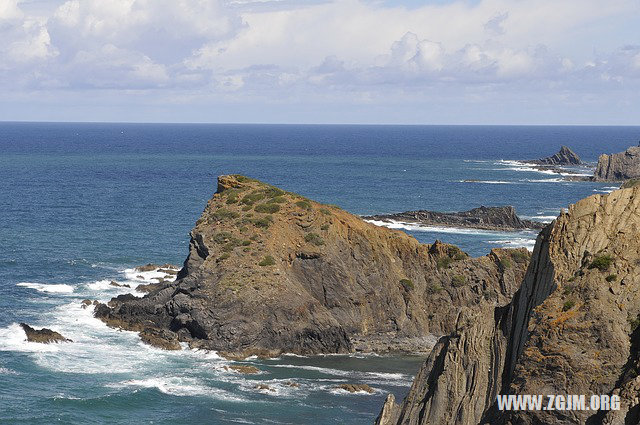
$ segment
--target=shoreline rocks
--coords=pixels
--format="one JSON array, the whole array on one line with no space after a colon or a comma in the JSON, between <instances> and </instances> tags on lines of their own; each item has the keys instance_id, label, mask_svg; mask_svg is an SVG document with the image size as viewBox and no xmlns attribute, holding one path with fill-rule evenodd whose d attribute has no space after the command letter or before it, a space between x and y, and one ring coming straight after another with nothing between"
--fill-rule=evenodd
<instances>
[{"instance_id":1,"label":"shoreline rocks","mask_svg":"<svg viewBox=\"0 0 640 425\"><path fill-rule=\"evenodd\" d=\"M548 224L528 220L524 220L518 217L515 210L512 206L504 206L488 207L482 206L468 211L450 213L438 212L424 210L410 211L392 214L365 216L362 218L366 220L389 222L395 221L426 226L440 226L466 228L473 228L485 230L512 231L531 229L543 229Z\"/></svg>"},{"instance_id":2,"label":"shoreline rocks","mask_svg":"<svg viewBox=\"0 0 640 425\"><path fill-rule=\"evenodd\" d=\"M20 325L23 329L29 342L34 342L47 344L49 343L72 342L72 340L65 337L59 333L47 328L38 329L34 329L34 328L25 323L20 323Z\"/></svg>"}]
</instances>

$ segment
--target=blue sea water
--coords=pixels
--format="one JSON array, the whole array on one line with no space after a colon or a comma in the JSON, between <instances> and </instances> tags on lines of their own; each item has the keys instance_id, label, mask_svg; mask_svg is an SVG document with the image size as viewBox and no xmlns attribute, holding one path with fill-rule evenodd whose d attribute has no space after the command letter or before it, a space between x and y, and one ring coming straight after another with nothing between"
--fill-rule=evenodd
<instances>
[{"instance_id":1,"label":"blue sea water","mask_svg":"<svg viewBox=\"0 0 640 425\"><path fill-rule=\"evenodd\" d=\"M600 153L617 152L639 143L640 127L342 126L0 123L0 423L266 423L371 424L388 392L402 398L423 358L402 356L364 356L284 357L271 360L248 360L264 373L246 377L223 368L230 363L212 353L194 351L166 352L141 344L136 334L109 329L79 306L83 298L106 300L127 290L107 285L110 280L132 281L131 267L149 262L181 264L187 252L188 233L215 189L215 179L219 174L241 173L358 214L390 213L414 209L457 211L484 205L514 205L521 216L548 222L565 206L589 195L611 191L618 186L609 183L565 182L557 175L539 172L515 161L554 154L565 143L587 161L595 162ZM430 243L437 239L456 244L474 256L487 254L493 246L533 246L534 232L489 232L403 226L420 241ZM74 340L74 344L46 345L25 342L19 322L53 328ZM373 395L341 393L334 388L344 382L369 384L377 391ZM277 391L256 391L256 382L264 382ZM296 389L287 385L289 380L300 385Z\"/></svg>"}]
</instances>

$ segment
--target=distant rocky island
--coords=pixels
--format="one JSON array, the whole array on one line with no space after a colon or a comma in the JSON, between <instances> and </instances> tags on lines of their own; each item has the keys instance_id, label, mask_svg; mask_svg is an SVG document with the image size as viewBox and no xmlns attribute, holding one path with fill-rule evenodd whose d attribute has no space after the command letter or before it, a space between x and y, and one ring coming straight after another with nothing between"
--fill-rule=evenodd
<instances>
[{"instance_id":1,"label":"distant rocky island","mask_svg":"<svg viewBox=\"0 0 640 425\"><path fill-rule=\"evenodd\" d=\"M362 218L369 221L394 222L399 222L427 226L441 226L463 228L471 228L487 230L510 231L514 231L528 229L541 229L547 225L538 221L524 220L517 216L515 209L511 206L506 206L488 207L482 206L468 211L448 213L423 210L402 212L401 213L367 216Z\"/></svg>"},{"instance_id":2,"label":"distant rocky island","mask_svg":"<svg viewBox=\"0 0 640 425\"><path fill-rule=\"evenodd\" d=\"M144 342L167 349L180 349L180 342L195 348L214 350L229 358L243 358L251 355L276 356L282 353L308 354L395 351L429 352L437 336L454 332L460 309L484 303L506 304L518 288L524 275L531 254L525 249L494 249L485 257L471 258L455 246L437 242L426 246L404 232L373 225L334 206L325 205L244 176L219 176L217 190L191 232L189 254L175 282L159 282L144 298L122 295L95 307L94 314L110 326L137 331Z\"/></svg>"},{"instance_id":3,"label":"distant rocky island","mask_svg":"<svg viewBox=\"0 0 640 425\"><path fill-rule=\"evenodd\" d=\"M636 424L640 422L640 403L637 395L640 384L640 223L640 187L636 186L606 195L595 195L579 201L540 233L522 286L508 303L482 303L470 308L462 307L456 320L455 331L441 338L418 374L409 393L400 405L389 395L376 423L380 425L429 424L475 425L480 424ZM621 410L564 410L500 411L497 406L497 394L554 394L617 395L621 398Z\"/></svg>"},{"instance_id":4,"label":"distant rocky island","mask_svg":"<svg viewBox=\"0 0 640 425\"><path fill-rule=\"evenodd\" d=\"M538 159L534 160L528 160L524 162L541 166L546 166L550 167L559 166L578 166L584 164L578 155L574 152L568 147L563 145L560 149L560 151L552 156Z\"/></svg>"}]
</instances>

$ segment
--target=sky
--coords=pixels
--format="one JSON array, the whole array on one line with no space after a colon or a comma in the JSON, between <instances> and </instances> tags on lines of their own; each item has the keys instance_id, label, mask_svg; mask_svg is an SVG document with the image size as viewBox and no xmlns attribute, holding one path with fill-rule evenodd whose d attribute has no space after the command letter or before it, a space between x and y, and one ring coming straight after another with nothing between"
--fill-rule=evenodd
<instances>
[{"instance_id":1,"label":"sky","mask_svg":"<svg viewBox=\"0 0 640 425\"><path fill-rule=\"evenodd\" d=\"M429 124L636 125L640 125L640 0L109 0L0 0L0 121L94 121L145 122Z\"/></svg>"}]
</instances>

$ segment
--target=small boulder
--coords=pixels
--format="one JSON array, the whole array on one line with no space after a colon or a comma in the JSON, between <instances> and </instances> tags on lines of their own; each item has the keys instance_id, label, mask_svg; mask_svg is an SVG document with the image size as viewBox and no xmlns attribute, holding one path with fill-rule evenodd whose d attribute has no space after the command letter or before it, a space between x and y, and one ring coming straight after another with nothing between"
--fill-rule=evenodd
<instances>
[{"instance_id":1,"label":"small boulder","mask_svg":"<svg viewBox=\"0 0 640 425\"><path fill-rule=\"evenodd\" d=\"M160 330L152 328L145 328L139 335L142 341L152 346L166 350L180 350L182 349L177 338L173 332L165 330Z\"/></svg>"},{"instance_id":2,"label":"small boulder","mask_svg":"<svg viewBox=\"0 0 640 425\"><path fill-rule=\"evenodd\" d=\"M27 337L27 341L31 342L44 343L74 342L59 333L51 330L47 328L43 328L39 330L33 328L25 323L21 323L20 325L23 329Z\"/></svg>"},{"instance_id":3,"label":"small boulder","mask_svg":"<svg viewBox=\"0 0 640 425\"><path fill-rule=\"evenodd\" d=\"M81 306L84 310L85 309L92 304L91 300L87 299L86 299L81 302Z\"/></svg>"},{"instance_id":4,"label":"small boulder","mask_svg":"<svg viewBox=\"0 0 640 425\"><path fill-rule=\"evenodd\" d=\"M119 283L115 281L111 281L109 284L111 285L109 286L119 287L123 287L130 288L130 285L126 284L119 284Z\"/></svg>"},{"instance_id":5,"label":"small boulder","mask_svg":"<svg viewBox=\"0 0 640 425\"><path fill-rule=\"evenodd\" d=\"M375 391L373 388L366 384L342 384L335 388L341 389L347 391L351 393L364 392L366 392L372 395Z\"/></svg>"},{"instance_id":6,"label":"small boulder","mask_svg":"<svg viewBox=\"0 0 640 425\"><path fill-rule=\"evenodd\" d=\"M264 390L272 392L276 392L276 390L265 384L257 384L254 388L258 390Z\"/></svg>"}]
</instances>

